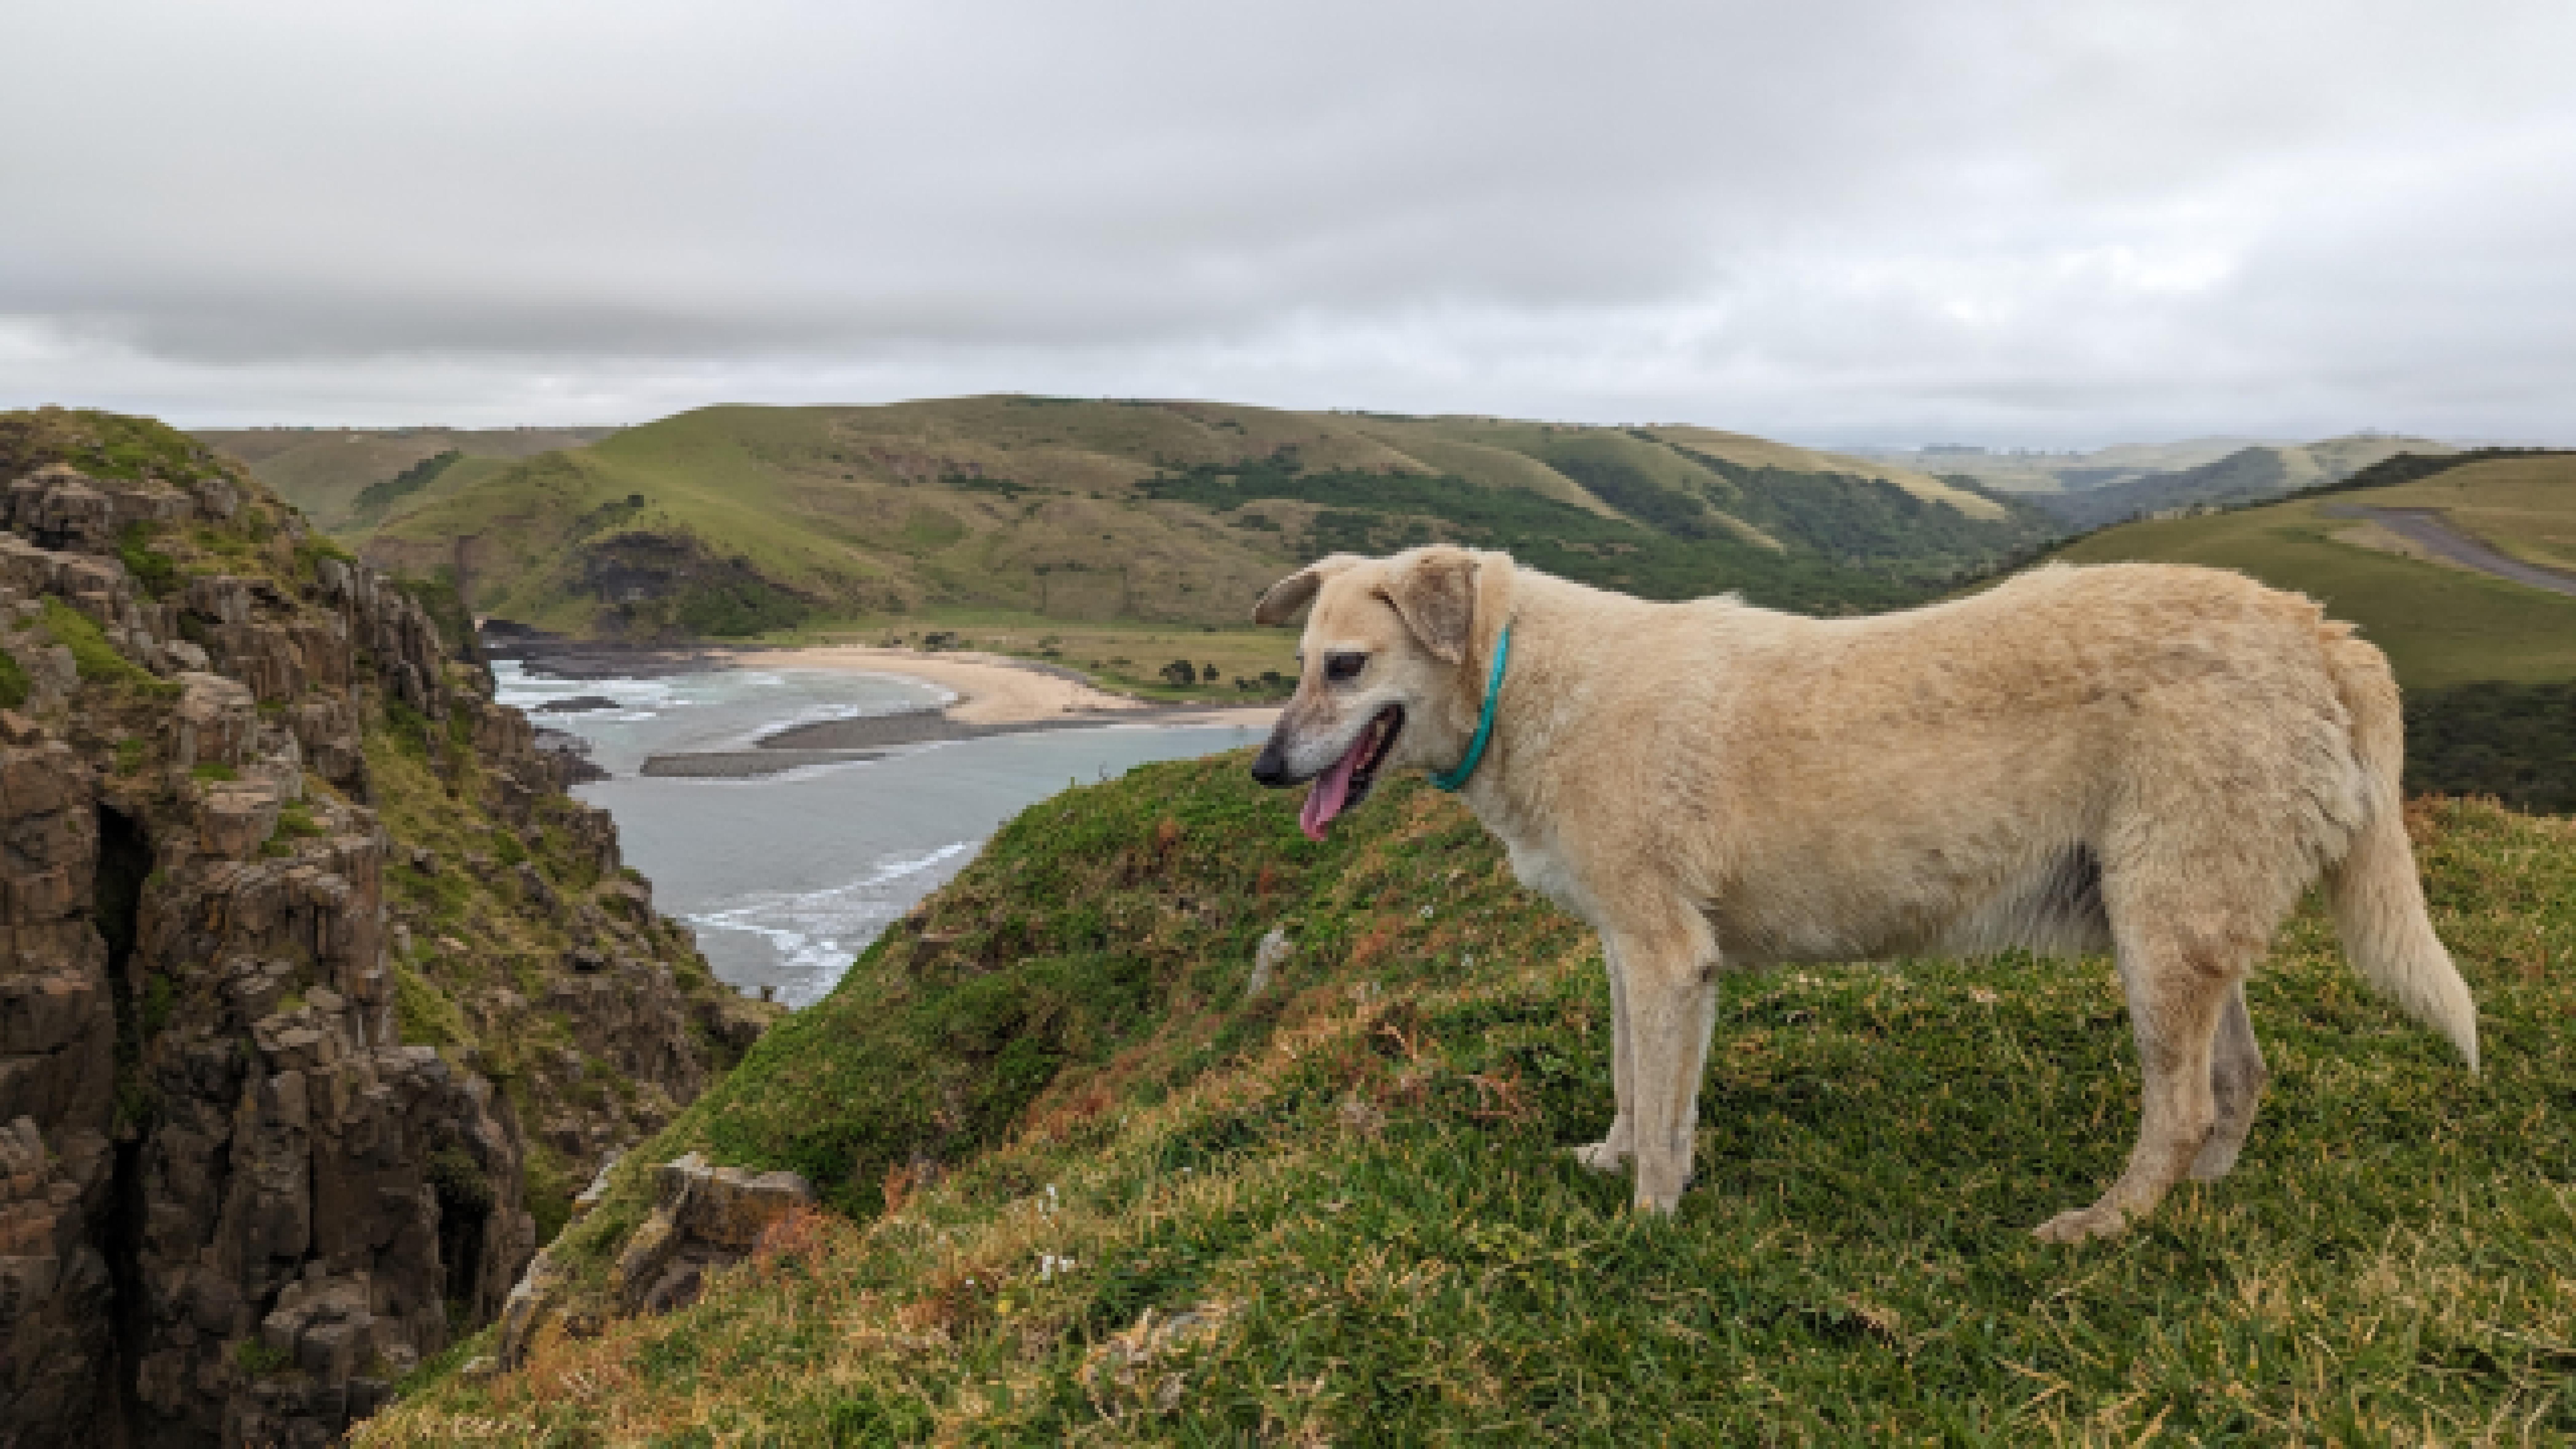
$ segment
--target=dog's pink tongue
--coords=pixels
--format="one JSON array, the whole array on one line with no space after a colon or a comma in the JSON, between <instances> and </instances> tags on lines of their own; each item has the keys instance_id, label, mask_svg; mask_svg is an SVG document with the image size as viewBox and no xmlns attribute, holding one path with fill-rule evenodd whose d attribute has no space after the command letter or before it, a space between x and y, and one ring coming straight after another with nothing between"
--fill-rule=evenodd
<instances>
[{"instance_id":1,"label":"dog's pink tongue","mask_svg":"<svg viewBox=\"0 0 2576 1449\"><path fill-rule=\"evenodd\" d=\"M1346 803L1352 778L1374 732L1364 730L1350 750L1313 784L1301 810L1300 827L1310 840L1323 841L1330 823L1341 811Z\"/></svg>"}]
</instances>

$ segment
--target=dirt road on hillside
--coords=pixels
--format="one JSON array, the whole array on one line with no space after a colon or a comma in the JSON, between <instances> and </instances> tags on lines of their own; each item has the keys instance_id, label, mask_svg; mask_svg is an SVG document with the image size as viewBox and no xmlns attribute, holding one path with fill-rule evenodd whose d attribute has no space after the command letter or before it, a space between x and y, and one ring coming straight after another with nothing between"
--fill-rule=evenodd
<instances>
[{"instance_id":1,"label":"dirt road on hillside","mask_svg":"<svg viewBox=\"0 0 2576 1449\"><path fill-rule=\"evenodd\" d=\"M2576 574L2529 563L2509 556L2451 526L2442 510L2411 508L2352 508L2331 510L2334 516L2367 518L2448 561L2530 587L2576 596Z\"/></svg>"}]
</instances>

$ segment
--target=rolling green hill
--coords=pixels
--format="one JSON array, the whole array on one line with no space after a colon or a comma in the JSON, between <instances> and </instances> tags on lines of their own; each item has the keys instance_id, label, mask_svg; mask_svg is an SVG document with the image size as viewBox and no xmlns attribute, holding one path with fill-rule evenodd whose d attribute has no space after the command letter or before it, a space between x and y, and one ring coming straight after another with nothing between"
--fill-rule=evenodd
<instances>
[{"instance_id":1,"label":"rolling green hill","mask_svg":"<svg viewBox=\"0 0 2576 1449\"><path fill-rule=\"evenodd\" d=\"M998 834L978 861L612 1176L605 1200L548 1252L568 1281L523 1365L465 1376L489 1334L428 1368L354 1438L363 1447L455 1444L1986 1443L2485 1442L2562 1442L2576 1430L2569 1376L2576 1128L2563 1026L2576 1006L2576 928L2576 825L2447 801L2411 810L2434 918L2478 995L2489 1065L2478 1077L2356 983L2317 912L2295 919L2248 990L2274 1076L2243 1165L2219 1185L2186 1184L2130 1237L2068 1249L2035 1242L2028 1227L2117 1174L2138 1109L2131 1043L2108 962L1895 963L1728 979L1700 1101L1697 1181L1669 1220L1630 1213L1627 1182L1577 1168L1561 1149L1596 1137L1611 1113L1609 997L1589 933L1514 884L1499 850L1458 804L1406 780L1311 844L1237 755L1151 767L1041 803ZM653 1166L696 1148L720 1164L804 1172L825 1202L667 1317L623 1317L606 1283L650 1202ZM1255 944L1276 929L1293 949L1273 970L1254 967Z\"/></svg>"},{"instance_id":2,"label":"rolling green hill","mask_svg":"<svg viewBox=\"0 0 2576 1449\"><path fill-rule=\"evenodd\" d=\"M388 481L438 455L452 451L467 460L511 460L560 449L580 447L609 435L613 428L532 428L498 429L397 428L393 429L327 429L285 428L198 430L193 436L247 464L255 476L302 509L327 531L341 531L352 525L355 502L366 488Z\"/></svg>"},{"instance_id":3,"label":"rolling green hill","mask_svg":"<svg viewBox=\"0 0 2576 1449\"><path fill-rule=\"evenodd\" d=\"M1237 625L1258 590L1297 562L1334 547L1380 551L1438 539L1509 549L1540 568L1664 598L1738 589L1759 602L1823 613L1900 606L2046 537L2048 521L2029 508L1912 472L1711 430L1590 428L1479 418L1288 412L1212 403L1095 401L999 395L862 408L709 408L627 430L587 446L498 465L465 458L437 468L371 518L354 490L339 507L344 536L374 561L417 574L453 573L478 611L561 633L641 639L742 636L796 626L961 608L1045 620Z\"/></svg>"}]
</instances>

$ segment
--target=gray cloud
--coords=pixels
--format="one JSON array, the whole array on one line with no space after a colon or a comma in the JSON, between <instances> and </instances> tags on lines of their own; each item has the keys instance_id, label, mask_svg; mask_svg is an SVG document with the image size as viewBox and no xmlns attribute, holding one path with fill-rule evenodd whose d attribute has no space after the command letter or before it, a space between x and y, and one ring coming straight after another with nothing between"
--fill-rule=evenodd
<instances>
[{"instance_id":1,"label":"gray cloud","mask_svg":"<svg viewBox=\"0 0 2576 1449\"><path fill-rule=\"evenodd\" d=\"M715 400L858 401L991 388L1715 423L1818 440L2078 441L2213 430L2303 434L2377 425L2465 435L2560 437L2576 367L2562 320L2576 313L2576 103L2561 83L2576 13L2560 3L1803 4L793 4L92 3L0 16L0 196L0 402L83 401L204 421L618 421Z\"/></svg>"}]
</instances>

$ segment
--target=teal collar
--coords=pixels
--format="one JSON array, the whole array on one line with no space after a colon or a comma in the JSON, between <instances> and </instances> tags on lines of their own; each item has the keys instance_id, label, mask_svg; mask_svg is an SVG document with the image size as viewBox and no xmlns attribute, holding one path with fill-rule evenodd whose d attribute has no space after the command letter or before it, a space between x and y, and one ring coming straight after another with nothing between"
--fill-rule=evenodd
<instances>
[{"instance_id":1,"label":"teal collar","mask_svg":"<svg viewBox=\"0 0 2576 1449\"><path fill-rule=\"evenodd\" d=\"M1465 756L1454 770L1430 773L1430 783L1444 792L1455 792L1463 788L1478 767L1489 744L1508 658L1510 627L1507 623L1498 638L1479 720Z\"/></svg>"}]
</instances>

